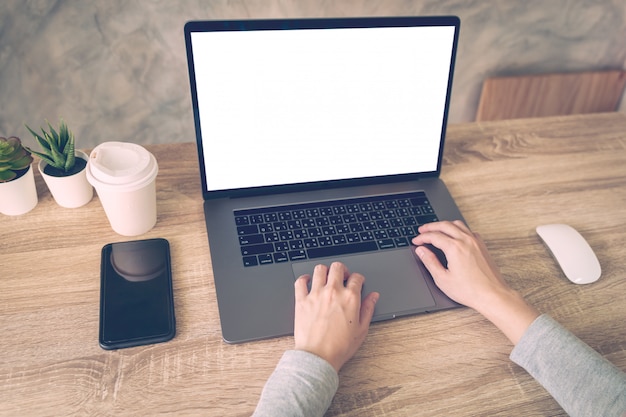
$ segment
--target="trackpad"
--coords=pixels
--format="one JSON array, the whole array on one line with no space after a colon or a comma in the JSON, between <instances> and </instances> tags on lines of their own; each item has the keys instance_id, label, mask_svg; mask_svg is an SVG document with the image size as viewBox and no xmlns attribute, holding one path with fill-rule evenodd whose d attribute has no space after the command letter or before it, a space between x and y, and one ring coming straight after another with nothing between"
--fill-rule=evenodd
<instances>
[{"instance_id":1,"label":"trackpad","mask_svg":"<svg viewBox=\"0 0 626 417\"><path fill-rule=\"evenodd\" d=\"M365 276L363 296L373 291L380 292L380 297L375 309L374 320L383 320L406 314L425 311L435 306L435 302L426 283L423 273L410 248L398 250L343 256L337 259L326 258L292 264L295 278L305 274L313 275L314 267L319 264L329 265L336 260L343 262L351 272L357 272Z\"/></svg>"}]
</instances>

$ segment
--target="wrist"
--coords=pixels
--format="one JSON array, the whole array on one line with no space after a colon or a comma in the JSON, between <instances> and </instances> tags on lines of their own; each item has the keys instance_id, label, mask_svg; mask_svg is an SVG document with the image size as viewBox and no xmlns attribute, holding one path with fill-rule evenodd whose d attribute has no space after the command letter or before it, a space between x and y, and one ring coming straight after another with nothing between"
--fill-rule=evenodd
<instances>
[{"instance_id":1,"label":"wrist","mask_svg":"<svg viewBox=\"0 0 626 417\"><path fill-rule=\"evenodd\" d=\"M495 293L484 303L476 310L496 326L515 346L527 329L540 314L534 307L527 303L525 299L516 291L506 288Z\"/></svg>"},{"instance_id":2,"label":"wrist","mask_svg":"<svg viewBox=\"0 0 626 417\"><path fill-rule=\"evenodd\" d=\"M293 350L297 351L306 352L306 353L314 356L327 363L338 373L340 370L343 364L344 363L336 358L334 358L319 349L312 349L295 345Z\"/></svg>"}]
</instances>

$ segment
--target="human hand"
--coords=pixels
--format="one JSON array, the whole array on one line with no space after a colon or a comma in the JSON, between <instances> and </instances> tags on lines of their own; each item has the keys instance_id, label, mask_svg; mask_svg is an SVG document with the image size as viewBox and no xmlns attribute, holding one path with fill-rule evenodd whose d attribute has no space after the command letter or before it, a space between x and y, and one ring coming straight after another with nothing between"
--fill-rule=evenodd
<instances>
[{"instance_id":1,"label":"human hand","mask_svg":"<svg viewBox=\"0 0 626 417\"><path fill-rule=\"evenodd\" d=\"M474 309L491 321L515 344L526 329L539 314L534 308L527 304L523 298L507 284L490 256L484 243L478 234L473 233L461 220L452 222L438 222L426 224L419 228L420 234L411 241L417 246L416 252L433 277L437 286L452 299ZM447 268L442 265L432 251L422 245L431 244L444 252L447 260Z\"/></svg>"},{"instance_id":2,"label":"human hand","mask_svg":"<svg viewBox=\"0 0 626 417\"><path fill-rule=\"evenodd\" d=\"M374 311L375 304L380 295L375 292L368 294L361 302L361 292L365 277L357 273L350 273L343 263L335 262L329 268L324 265L317 265L314 270L310 293L307 284L312 278L308 275L304 275L295 280L295 320L294 331L295 349L313 353L329 362L338 371L354 355L365 339Z\"/></svg>"},{"instance_id":3,"label":"human hand","mask_svg":"<svg viewBox=\"0 0 626 417\"><path fill-rule=\"evenodd\" d=\"M492 260L481 238L476 234L472 233L462 221L428 223L419 228L420 234L411 241L417 246L416 252L433 277L438 287L451 298L455 301L480 311L487 298L494 292L508 290L509 286L502 277L499 270ZM447 269L443 266L428 247L421 246L425 244L431 244L444 252L447 260Z\"/></svg>"}]
</instances>

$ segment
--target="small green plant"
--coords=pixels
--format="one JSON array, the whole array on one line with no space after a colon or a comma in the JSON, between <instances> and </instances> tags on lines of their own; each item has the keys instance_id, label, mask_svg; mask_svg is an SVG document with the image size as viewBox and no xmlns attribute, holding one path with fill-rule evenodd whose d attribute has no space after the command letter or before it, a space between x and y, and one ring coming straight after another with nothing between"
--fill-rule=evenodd
<instances>
[{"instance_id":1,"label":"small green plant","mask_svg":"<svg viewBox=\"0 0 626 417\"><path fill-rule=\"evenodd\" d=\"M69 131L66 123L61 118L58 133L47 120L49 132L41 128L43 137L26 125L26 127L35 138L42 149L41 153L28 148L28 150L39 157L53 167L61 170L66 173L70 172L74 168L75 160L75 141L73 133Z\"/></svg>"},{"instance_id":2,"label":"small green plant","mask_svg":"<svg viewBox=\"0 0 626 417\"><path fill-rule=\"evenodd\" d=\"M0 136L0 182L7 182L17 178L19 176L28 169L33 160L33 158L30 153L22 144L20 139L16 137L9 137L8 139Z\"/></svg>"}]
</instances>

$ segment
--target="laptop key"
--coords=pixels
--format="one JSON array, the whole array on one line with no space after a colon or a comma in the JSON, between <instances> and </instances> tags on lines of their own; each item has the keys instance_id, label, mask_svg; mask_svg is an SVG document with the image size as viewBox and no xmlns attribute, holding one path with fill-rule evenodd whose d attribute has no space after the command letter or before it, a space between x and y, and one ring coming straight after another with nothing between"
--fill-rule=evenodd
<instances>
[{"instance_id":1,"label":"laptop key","mask_svg":"<svg viewBox=\"0 0 626 417\"><path fill-rule=\"evenodd\" d=\"M336 235L332 236L333 245L339 245L346 244L347 242L345 235Z\"/></svg>"},{"instance_id":2,"label":"laptop key","mask_svg":"<svg viewBox=\"0 0 626 417\"><path fill-rule=\"evenodd\" d=\"M276 213L267 213L265 214L264 215L264 221L267 223L274 222L278 220Z\"/></svg>"},{"instance_id":3,"label":"laptop key","mask_svg":"<svg viewBox=\"0 0 626 417\"><path fill-rule=\"evenodd\" d=\"M373 232L374 238L378 240L387 239L389 238L388 234L386 230L377 230Z\"/></svg>"},{"instance_id":4,"label":"laptop key","mask_svg":"<svg viewBox=\"0 0 626 417\"><path fill-rule=\"evenodd\" d=\"M258 255L258 258L259 264L263 265L265 264L269 264L273 263L273 259L272 254L261 254L263 255Z\"/></svg>"},{"instance_id":5,"label":"laptop key","mask_svg":"<svg viewBox=\"0 0 626 417\"><path fill-rule=\"evenodd\" d=\"M293 237L293 232L290 230L286 231L283 231L279 232L280 241L281 240L286 241L291 240L295 237Z\"/></svg>"},{"instance_id":6,"label":"laptop key","mask_svg":"<svg viewBox=\"0 0 626 417\"><path fill-rule=\"evenodd\" d=\"M436 216L437 215L432 214L434 215L430 215L416 216L415 218L418 224L421 225L428 223L435 222L438 220Z\"/></svg>"},{"instance_id":7,"label":"laptop key","mask_svg":"<svg viewBox=\"0 0 626 417\"><path fill-rule=\"evenodd\" d=\"M350 232L350 228L346 225L338 225L334 227L337 234L345 234L349 232Z\"/></svg>"},{"instance_id":8,"label":"laptop key","mask_svg":"<svg viewBox=\"0 0 626 417\"><path fill-rule=\"evenodd\" d=\"M299 229L302 228L301 223L299 220L291 220L287 221L287 226L289 230Z\"/></svg>"},{"instance_id":9,"label":"laptop key","mask_svg":"<svg viewBox=\"0 0 626 417\"><path fill-rule=\"evenodd\" d=\"M324 236L331 236L337 234L336 230L334 226L326 226L321 228L322 232Z\"/></svg>"},{"instance_id":10,"label":"laptop key","mask_svg":"<svg viewBox=\"0 0 626 417\"><path fill-rule=\"evenodd\" d=\"M239 242L241 246L245 245L256 244L265 243L265 239L263 235L259 234L254 234L256 235L251 235L239 236Z\"/></svg>"},{"instance_id":11,"label":"laptop key","mask_svg":"<svg viewBox=\"0 0 626 417\"><path fill-rule=\"evenodd\" d=\"M285 212L281 212L277 213L278 219L282 221L285 221L292 220L292 217L291 212L287 211L283 211Z\"/></svg>"},{"instance_id":12,"label":"laptop key","mask_svg":"<svg viewBox=\"0 0 626 417\"><path fill-rule=\"evenodd\" d=\"M403 219L405 226L410 226L418 224L418 222L416 219L417 217L407 217Z\"/></svg>"},{"instance_id":13,"label":"laptop key","mask_svg":"<svg viewBox=\"0 0 626 417\"><path fill-rule=\"evenodd\" d=\"M288 228L287 223L283 221L278 221L280 222L275 222L273 223L273 227L275 231L284 231L288 230Z\"/></svg>"},{"instance_id":14,"label":"laptop key","mask_svg":"<svg viewBox=\"0 0 626 417\"><path fill-rule=\"evenodd\" d=\"M309 236L306 230L304 229L298 229L293 231L293 235L295 239L299 239L308 238Z\"/></svg>"},{"instance_id":15,"label":"laptop key","mask_svg":"<svg viewBox=\"0 0 626 417\"><path fill-rule=\"evenodd\" d=\"M303 228L314 228L316 225L314 219L303 219L301 222Z\"/></svg>"},{"instance_id":16,"label":"laptop key","mask_svg":"<svg viewBox=\"0 0 626 417\"><path fill-rule=\"evenodd\" d=\"M236 215L235 220L237 226L246 225L250 223L248 217L249 216L237 216Z\"/></svg>"},{"instance_id":17,"label":"laptop key","mask_svg":"<svg viewBox=\"0 0 626 417\"><path fill-rule=\"evenodd\" d=\"M340 216L330 216L329 219L329 221L331 225L335 225L342 224L343 222L343 218ZM344 217L346 216L345 214Z\"/></svg>"},{"instance_id":18,"label":"laptop key","mask_svg":"<svg viewBox=\"0 0 626 417\"><path fill-rule=\"evenodd\" d=\"M346 234L347 243L353 243L358 242L360 241L360 237L358 233L350 233Z\"/></svg>"},{"instance_id":19,"label":"laptop key","mask_svg":"<svg viewBox=\"0 0 626 417\"><path fill-rule=\"evenodd\" d=\"M415 197L417 198L411 198L410 201L413 206L419 206L430 205L429 201L428 200L425 196Z\"/></svg>"},{"instance_id":20,"label":"laptop key","mask_svg":"<svg viewBox=\"0 0 626 417\"><path fill-rule=\"evenodd\" d=\"M248 256L261 254L266 253L270 253L274 251L274 245L271 243L267 243L263 244L251 245L244 246L240 248L243 257Z\"/></svg>"},{"instance_id":21,"label":"laptop key","mask_svg":"<svg viewBox=\"0 0 626 417\"><path fill-rule=\"evenodd\" d=\"M250 218L250 223L256 224L264 222L263 221L263 217L261 214L257 214L255 215L251 215Z\"/></svg>"},{"instance_id":22,"label":"laptop key","mask_svg":"<svg viewBox=\"0 0 626 417\"><path fill-rule=\"evenodd\" d=\"M237 228L237 232L239 236L246 235L255 234L259 233L259 229L257 225L248 225L244 226L238 226Z\"/></svg>"},{"instance_id":23,"label":"laptop key","mask_svg":"<svg viewBox=\"0 0 626 417\"><path fill-rule=\"evenodd\" d=\"M273 256L274 262L277 263L287 262L289 259L286 252L277 252L273 254Z\"/></svg>"},{"instance_id":24,"label":"laptop key","mask_svg":"<svg viewBox=\"0 0 626 417\"><path fill-rule=\"evenodd\" d=\"M323 257L343 255L378 250L378 247L375 241L367 241L369 242L364 242L344 245L313 248L307 250L308 258L313 259Z\"/></svg>"},{"instance_id":25,"label":"laptop key","mask_svg":"<svg viewBox=\"0 0 626 417\"><path fill-rule=\"evenodd\" d=\"M257 258L256 256L244 256L243 259L243 263L245 267L255 266L258 265Z\"/></svg>"},{"instance_id":26,"label":"laptop key","mask_svg":"<svg viewBox=\"0 0 626 417\"><path fill-rule=\"evenodd\" d=\"M304 239L304 247L307 248L319 247L317 240L313 238L308 238L310 239Z\"/></svg>"},{"instance_id":27,"label":"laptop key","mask_svg":"<svg viewBox=\"0 0 626 417\"><path fill-rule=\"evenodd\" d=\"M288 252L289 258L291 261L302 260L307 259L306 252L303 250L298 250L296 251L292 251Z\"/></svg>"},{"instance_id":28,"label":"laptop key","mask_svg":"<svg viewBox=\"0 0 626 417\"><path fill-rule=\"evenodd\" d=\"M363 224L359 223L352 223L354 224L350 224L350 232L354 233L363 232L364 230Z\"/></svg>"},{"instance_id":29,"label":"laptop key","mask_svg":"<svg viewBox=\"0 0 626 417\"><path fill-rule=\"evenodd\" d=\"M377 241L379 249L390 249L395 248L395 245L393 240L391 239L383 239Z\"/></svg>"},{"instance_id":30,"label":"laptop key","mask_svg":"<svg viewBox=\"0 0 626 417\"><path fill-rule=\"evenodd\" d=\"M320 213L318 209L314 208L313 209L309 209L305 210L305 213L308 218L315 218L320 216Z\"/></svg>"},{"instance_id":31,"label":"laptop key","mask_svg":"<svg viewBox=\"0 0 626 417\"><path fill-rule=\"evenodd\" d=\"M304 244L302 240L293 240L289 242L290 249L295 250L299 250L304 248Z\"/></svg>"},{"instance_id":32,"label":"laptop key","mask_svg":"<svg viewBox=\"0 0 626 417\"><path fill-rule=\"evenodd\" d=\"M317 228L309 228L308 231L310 237L319 237L323 235L321 229L316 227Z\"/></svg>"},{"instance_id":33,"label":"laptop key","mask_svg":"<svg viewBox=\"0 0 626 417\"><path fill-rule=\"evenodd\" d=\"M275 250L278 252L284 252L288 250L289 250L289 243L287 242L278 242L276 243L275 244Z\"/></svg>"},{"instance_id":34,"label":"laptop key","mask_svg":"<svg viewBox=\"0 0 626 417\"><path fill-rule=\"evenodd\" d=\"M398 237L393 239L396 246L397 247L404 247L409 246L409 243L405 237Z\"/></svg>"},{"instance_id":35,"label":"laptop key","mask_svg":"<svg viewBox=\"0 0 626 417\"><path fill-rule=\"evenodd\" d=\"M401 227L400 230L400 232L403 236L414 237L417 235L416 231L412 228L414 227Z\"/></svg>"}]
</instances>

